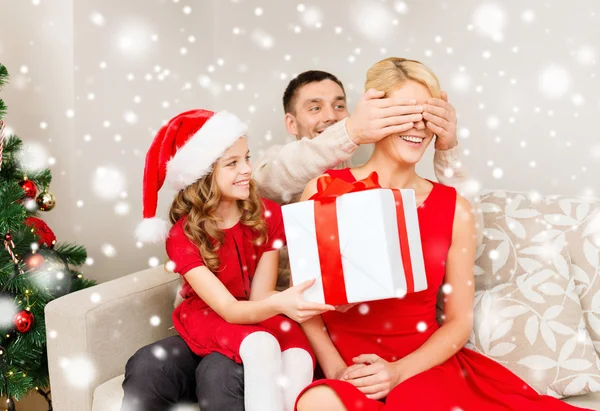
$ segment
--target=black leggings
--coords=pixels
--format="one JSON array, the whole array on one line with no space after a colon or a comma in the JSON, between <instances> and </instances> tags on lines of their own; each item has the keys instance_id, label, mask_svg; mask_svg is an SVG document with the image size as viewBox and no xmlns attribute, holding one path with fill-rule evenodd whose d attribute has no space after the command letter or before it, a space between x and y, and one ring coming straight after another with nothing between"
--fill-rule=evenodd
<instances>
[{"instance_id":1,"label":"black leggings","mask_svg":"<svg viewBox=\"0 0 600 411\"><path fill-rule=\"evenodd\" d=\"M188 404L199 403L202 411L244 411L244 397L243 366L218 353L211 354L203 358L196 356L179 336L172 336L141 348L127 362L123 384L124 396L121 411L164 411L176 404Z\"/></svg>"}]
</instances>

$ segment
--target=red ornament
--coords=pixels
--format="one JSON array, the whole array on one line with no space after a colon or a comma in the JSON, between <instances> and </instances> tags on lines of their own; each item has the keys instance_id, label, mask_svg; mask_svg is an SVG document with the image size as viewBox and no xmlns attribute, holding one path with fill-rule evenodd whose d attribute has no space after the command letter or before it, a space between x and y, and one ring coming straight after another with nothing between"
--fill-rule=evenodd
<instances>
[{"instance_id":1,"label":"red ornament","mask_svg":"<svg viewBox=\"0 0 600 411\"><path fill-rule=\"evenodd\" d=\"M37 194L37 187L35 183L33 181L29 180L24 180L19 183L24 192L26 197L33 198L35 198Z\"/></svg>"},{"instance_id":2,"label":"red ornament","mask_svg":"<svg viewBox=\"0 0 600 411\"><path fill-rule=\"evenodd\" d=\"M29 332L34 322L34 316L30 311L23 310L16 314L14 319L14 323L19 333L25 333Z\"/></svg>"},{"instance_id":3,"label":"red ornament","mask_svg":"<svg viewBox=\"0 0 600 411\"><path fill-rule=\"evenodd\" d=\"M52 248L56 242L56 236L46 223L42 220L38 218L34 217L29 217L23 222L28 226L34 229L35 234L39 237L39 244L42 244L50 248Z\"/></svg>"}]
</instances>

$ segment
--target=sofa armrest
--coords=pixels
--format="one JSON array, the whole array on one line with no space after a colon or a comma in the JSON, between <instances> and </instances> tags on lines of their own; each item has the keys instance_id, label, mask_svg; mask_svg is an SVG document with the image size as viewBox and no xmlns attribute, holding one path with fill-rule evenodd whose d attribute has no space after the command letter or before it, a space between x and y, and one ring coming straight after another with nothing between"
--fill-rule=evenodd
<instances>
[{"instance_id":1,"label":"sofa armrest","mask_svg":"<svg viewBox=\"0 0 600 411\"><path fill-rule=\"evenodd\" d=\"M45 311L49 372L54 409L65 411L91 411L93 392L97 386L123 372L127 360L141 347L174 334L171 317L179 276L165 271L164 265L139 272L58 298L47 304Z\"/></svg>"}]
</instances>

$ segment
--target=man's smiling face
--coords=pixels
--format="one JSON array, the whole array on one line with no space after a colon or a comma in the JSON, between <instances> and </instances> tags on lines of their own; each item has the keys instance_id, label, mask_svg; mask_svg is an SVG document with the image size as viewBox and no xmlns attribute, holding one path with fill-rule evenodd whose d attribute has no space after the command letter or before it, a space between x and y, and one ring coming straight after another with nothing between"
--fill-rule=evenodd
<instances>
[{"instance_id":1,"label":"man's smiling face","mask_svg":"<svg viewBox=\"0 0 600 411\"><path fill-rule=\"evenodd\" d=\"M346 97L344 91L336 82L327 79L322 81L309 83L298 89L294 98L293 108L292 112L286 114L286 126L289 132L294 135L299 139L305 137L312 139L318 135L329 126L347 117L348 113L346 103Z\"/></svg>"}]
</instances>

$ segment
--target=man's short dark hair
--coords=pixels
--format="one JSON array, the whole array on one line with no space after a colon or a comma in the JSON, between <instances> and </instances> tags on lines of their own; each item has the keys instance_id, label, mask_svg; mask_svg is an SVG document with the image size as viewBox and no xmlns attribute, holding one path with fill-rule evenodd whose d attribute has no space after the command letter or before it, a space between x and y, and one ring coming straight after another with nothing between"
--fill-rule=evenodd
<instances>
[{"instance_id":1,"label":"man's short dark hair","mask_svg":"<svg viewBox=\"0 0 600 411\"><path fill-rule=\"evenodd\" d=\"M293 109L297 92L302 86L315 82L320 82L326 80L331 80L338 84L341 88L345 96L345 91L342 82L337 77L330 73L316 70L309 70L300 74L290 81L283 95L283 104L285 113L289 113L293 112Z\"/></svg>"}]
</instances>

